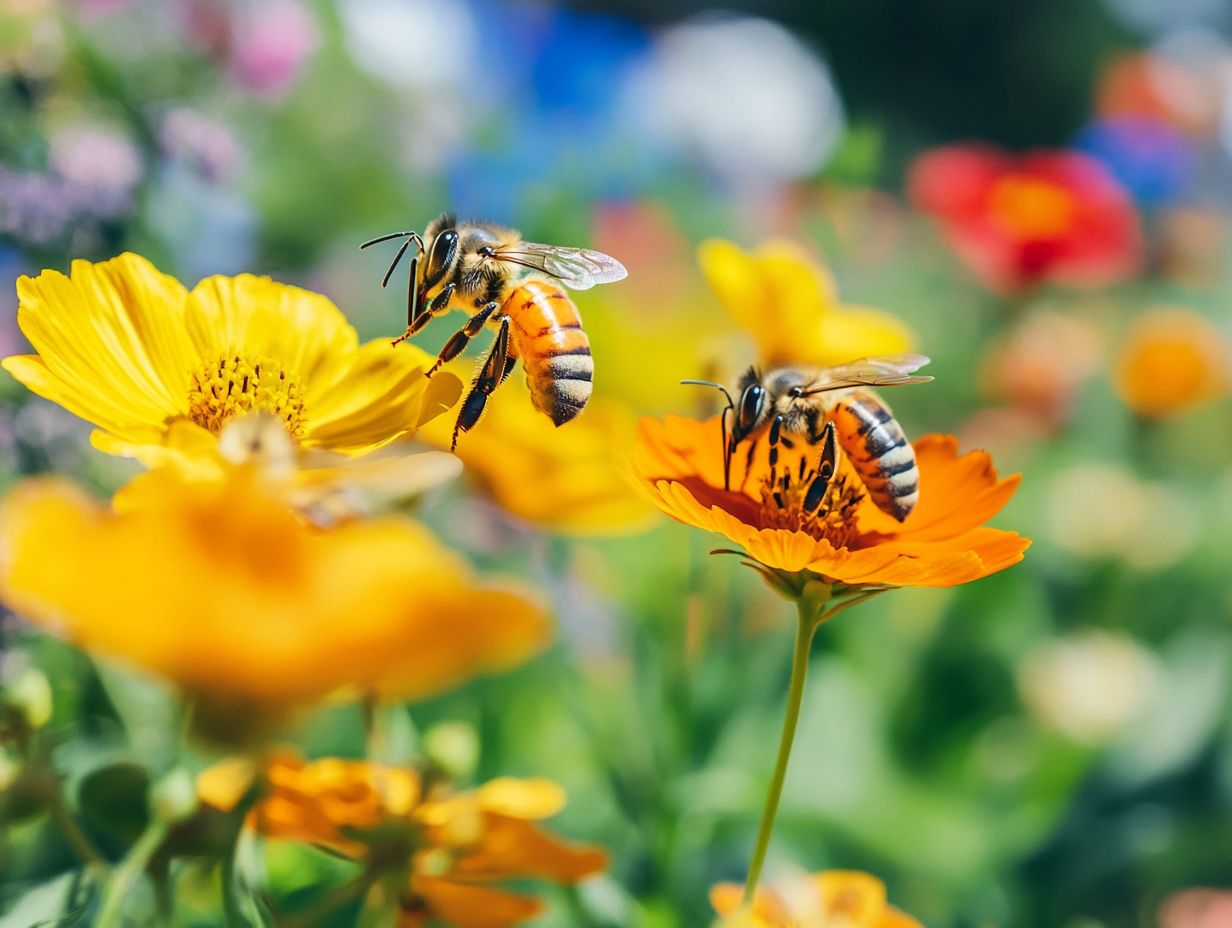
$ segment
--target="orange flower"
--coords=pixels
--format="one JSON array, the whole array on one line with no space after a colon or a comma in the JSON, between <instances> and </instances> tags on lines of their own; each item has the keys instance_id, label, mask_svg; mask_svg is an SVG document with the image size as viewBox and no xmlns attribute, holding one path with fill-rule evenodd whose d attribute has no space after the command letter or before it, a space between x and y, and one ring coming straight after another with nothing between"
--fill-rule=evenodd
<instances>
[{"instance_id":1,"label":"orange flower","mask_svg":"<svg viewBox=\"0 0 1232 928\"><path fill-rule=\"evenodd\" d=\"M1185 412L1227 392L1232 361L1225 335L1217 326L1202 316L1183 308L1163 308L1147 314L1136 321L1120 351L1114 368L1114 386L1122 401L1133 411L1146 417L1161 418Z\"/></svg>"},{"instance_id":2,"label":"orange flower","mask_svg":"<svg viewBox=\"0 0 1232 928\"><path fill-rule=\"evenodd\" d=\"M238 729L341 691L417 697L439 693L478 673L514 666L538 651L549 637L549 620L540 602L522 586L481 582L421 524L394 518L344 522L325 530L312 525L247 468L217 482L194 483L166 470L150 472L123 512L112 512L61 481L33 481L19 486L0 506L0 598L16 613L59 634L92 653L130 663L169 679L197 700L197 720L206 716Z\"/></svg>"},{"instance_id":3,"label":"orange flower","mask_svg":"<svg viewBox=\"0 0 1232 928\"><path fill-rule=\"evenodd\" d=\"M871 875L855 871L826 871L796 879L773 888L759 888L748 911L740 911L741 887L727 883L715 885L711 892L711 903L722 918L722 928L922 928L919 921L888 904L884 883Z\"/></svg>"},{"instance_id":4,"label":"orange flower","mask_svg":"<svg viewBox=\"0 0 1232 928\"><path fill-rule=\"evenodd\" d=\"M413 769L329 757L308 763L287 752L273 756L263 769L266 792L248 815L247 826L264 837L313 843L357 860L408 869L406 888L401 898L399 928L418 928L439 922L462 928L505 928L535 916L542 907L536 900L493 886L508 880L535 878L573 884L605 868L606 856L600 848L564 843L534 824L559 812L565 801L563 789L548 780L498 778L469 793L429 786ZM228 761L206 770L197 781L203 802L229 812L252 782L256 771L241 761Z\"/></svg>"},{"instance_id":5,"label":"orange flower","mask_svg":"<svg viewBox=\"0 0 1232 928\"><path fill-rule=\"evenodd\" d=\"M983 526L1010 499L1020 478L998 479L989 456L981 451L958 456L956 440L949 436L929 435L914 443L920 475L919 503L902 525L878 509L862 490L857 477L844 459L817 511L807 513L802 504L818 451L803 444L781 452L777 472L789 479L780 505L769 488L770 468L761 442L750 463L743 449L733 457L731 491L725 490L719 419L700 421L670 415L666 420L642 419L632 464L637 483L655 506L679 521L723 535L747 552L773 584L795 593L811 578L849 587L952 586L983 577L1019 562L1029 541L1017 534Z\"/></svg>"}]
</instances>

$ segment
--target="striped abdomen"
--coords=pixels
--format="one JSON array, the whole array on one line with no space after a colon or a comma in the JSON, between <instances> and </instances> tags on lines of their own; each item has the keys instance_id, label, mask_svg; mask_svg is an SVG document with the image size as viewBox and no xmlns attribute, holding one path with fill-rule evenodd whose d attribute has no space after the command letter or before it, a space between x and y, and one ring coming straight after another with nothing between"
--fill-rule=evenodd
<instances>
[{"instance_id":1,"label":"striped abdomen","mask_svg":"<svg viewBox=\"0 0 1232 928\"><path fill-rule=\"evenodd\" d=\"M547 281L533 278L523 282L510 293L503 304L502 313L511 317L513 346L523 362L535 407L548 416L559 426L573 419L586 405L592 393L593 364L587 334L583 331L577 307L563 289Z\"/></svg>"},{"instance_id":2,"label":"striped abdomen","mask_svg":"<svg viewBox=\"0 0 1232 928\"><path fill-rule=\"evenodd\" d=\"M863 390L856 390L845 395L835 403L831 415L838 433L838 440L878 508L901 522L911 513L919 498L919 475L914 450L888 407L878 396Z\"/></svg>"}]
</instances>

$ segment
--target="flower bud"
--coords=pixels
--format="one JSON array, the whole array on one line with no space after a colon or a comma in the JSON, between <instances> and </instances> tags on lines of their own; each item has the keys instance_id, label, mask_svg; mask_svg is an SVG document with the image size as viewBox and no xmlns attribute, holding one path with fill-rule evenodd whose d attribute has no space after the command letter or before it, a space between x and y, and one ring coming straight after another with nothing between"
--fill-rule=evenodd
<instances>
[{"instance_id":1,"label":"flower bud","mask_svg":"<svg viewBox=\"0 0 1232 928\"><path fill-rule=\"evenodd\" d=\"M150 796L150 804L153 815L160 820L169 823L175 823L185 820L195 812L198 802L196 786L193 778L185 768L177 767L154 784Z\"/></svg>"},{"instance_id":2,"label":"flower bud","mask_svg":"<svg viewBox=\"0 0 1232 928\"><path fill-rule=\"evenodd\" d=\"M30 731L38 730L47 724L52 714L52 696L50 684L42 672L34 668L26 667L3 684L3 703L6 709L16 717L16 721Z\"/></svg>"},{"instance_id":3,"label":"flower bud","mask_svg":"<svg viewBox=\"0 0 1232 928\"><path fill-rule=\"evenodd\" d=\"M434 726L426 732L423 738L423 748L428 758L452 780L468 780L477 768L480 747L475 730L467 724L458 722L444 722Z\"/></svg>"}]
</instances>

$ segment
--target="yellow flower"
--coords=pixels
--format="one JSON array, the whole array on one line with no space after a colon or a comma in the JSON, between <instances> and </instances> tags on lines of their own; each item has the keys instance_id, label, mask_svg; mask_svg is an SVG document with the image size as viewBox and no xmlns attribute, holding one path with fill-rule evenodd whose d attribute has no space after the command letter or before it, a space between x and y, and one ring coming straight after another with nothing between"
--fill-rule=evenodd
<instances>
[{"instance_id":1,"label":"yellow flower","mask_svg":"<svg viewBox=\"0 0 1232 928\"><path fill-rule=\"evenodd\" d=\"M828 271L790 241L770 241L751 253L726 240L708 240L698 248L698 260L710 286L736 322L752 334L759 346L760 364L770 367L788 364L831 366L868 356L904 353L913 347L915 337L909 327L892 315L868 307L841 303L834 282Z\"/></svg>"},{"instance_id":2,"label":"yellow flower","mask_svg":"<svg viewBox=\"0 0 1232 928\"><path fill-rule=\"evenodd\" d=\"M711 892L711 904L723 919L720 924L725 928L922 928L920 922L888 904L884 883L875 877L858 871L825 871L795 879L773 888L759 888L749 909L740 911L741 887L727 883L715 885Z\"/></svg>"},{"instance_id":3,"label":"yellow flower","mask_svg":"<svg viewBox=\"0 0 1232 928\"><path fill-rule=\"evenodd\" d=\"M647 526L652 513L623 475L615 449L626 447L636 430L634 416L622 404L602 397L593 398L582 415L559 429L532 406L525 382L515 375L495 394L480 424L461 438L455 452L463 463L464 471L483 492L511 514L541 528L567 534L608 534L640 530ZM453 423L439 419L426 425L418 437L442 449L449 446Z\"/></svg>"},{"instance_id":4,"label":"yellow flower","mask_svg":"<svg viewBox=\"0 0 1232 928\"><path fill-rule=\"evenodd\" d=\"M549 635L549 621L539 600L521 586L480 581L422 525L403 519L357 520L320 530L291 508L248 467L217 481L190 484L166 468L148 474L135 504L116 514L60 481L36 480L20 485L0 506L0 597L12 610L90 652L144 668L175 683L198 703L198 713L236 726L281 718L286 712L335 693L361 691L387 697L424 697L449 688L475 674L514 666L542 648Z\"/></svg>"},{"instance_id":5,"label":"yellow flower","mask_svg":"<svg viewBox=\"0 0 1232 928\"><path fill-rule=\"evenodd\" d=\"M432 359L415 347L394 349L382 340L360 346L355 331L327 297L252 275L206 278L191 291L141 257L130 253L99 263L73 261L71 278L53 270L17 280L19 326L38 353L4 358L3 367L26 387L98 426L91 442L104 452L133 456L149 466L170 462L194 469L197 476L218 476L217 441L225 426L240 414L260 412L276 418L298 447L358 456L408 434L455 403L461 386L454 376L424 377Z\"/></svg>"},{"instance_id":6,"label":"yellow flower","mask_svg":"<svg viewBox=\"0 0 1232 928\"><path fill-rule=\"evenodd\" d=\"M321 846L354 859L385 862L387 866L408 869L406 887L400 899L399 928L417 928L440 923L460 928L507 928L534 916L542 908L536 900L498 887L504 881L534 878L572 884L606 867L606 856L599 848L564 843L534 824L558 813L566 801L562 788L547 780L498 778L471 792L455 792L441 785L429 787L413 769L331 757L307 762L286 751L271 757L262 768L266 791L247 817L247 827L268 838L292 840ZM204 802L225 812L233 808L258 771L242 762L228 761L205 771L198 779L198 792Z\"/></svg>"},{"instance_id":7,"label":"yellow flower","mask_svg":"<svg viewBox=\"0 0 1232 928\"><path fill-rule=\"evenodd\" d=\"M1182 413L1225 394L1228 390L1232 359L1225 334L1214 323L1191 311L1180 308L1162 308L1149 313L1136 321L1118 355L1114 372L1114 386L1121 399L1131 410L1145 417L1162 418Z\"/></svg>"}]
</instances>

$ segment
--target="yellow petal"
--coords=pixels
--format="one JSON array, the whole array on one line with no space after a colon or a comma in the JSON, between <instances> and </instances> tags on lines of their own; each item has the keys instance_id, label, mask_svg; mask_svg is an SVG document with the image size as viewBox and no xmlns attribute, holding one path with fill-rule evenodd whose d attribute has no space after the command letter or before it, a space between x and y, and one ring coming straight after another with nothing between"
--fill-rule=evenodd
<instances>
[{"instance_id":1,"label":"yellow petal","mask_svg":"<svg viewBox=\"0 0 1232 928\"><path fill-rule=\"evenodd\" d=\"M386 340L368 342L353 355L343 384L334 384L323 390L310 381L306 397L308 426L303 441L307 447L323 447L343 453L357 453L373 449L415 429L455 403L461 392L461 382L450 372L439 372L430 379L424 375L434 360L414 346L391 347Z\"/></svg>"},{"instance_id":2,"label":"yellow petal","mask_svg":"<svg viewBox=\"0 0 1232 928\"><path fill-rule=\"evenodd\" d=\"M519 779L503 777L486 783L477 790L478 801L486 810L508 816L530 820L539 820L551 817L564 808L566 801L565 791L557 784L547 779Z\"/></svg>"},{"instance_id":3,"label":"yellow petal","mask_svg":"<svg viewBox=\"0 0 1232 928\"><path fill-rule=\"evenodd\" d=\"M27 358L4 366L31 389L82 417L119 434L158 424L187 410L187 388L194 365L194 353L184 331L185 290L172 278L162 274L140 256L129 254L98 264L74 261L71 278L52 270L35 277L18 279L18 324L37 352L42 366Z\"/></svg>"},{"instance_id":4,"label":"yellow petal","mask_svg":"<svg viewBox=\"0 0 1232 928\"><path fill-rule=\"evenodd\" d=\"M351 354L359 344L356 333L333 303L325 296L274 281L269 278L244 274L234 277L213 276L200 282L189 295L186 307L186 326L197 356L209 363L239 355L253 362L272 359L291 375L300 378L304 392L311 397L341 384L348 371Z\"/></svg>"}]
</instances>

